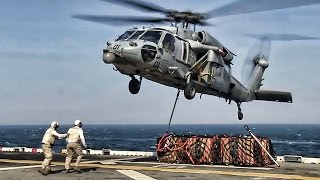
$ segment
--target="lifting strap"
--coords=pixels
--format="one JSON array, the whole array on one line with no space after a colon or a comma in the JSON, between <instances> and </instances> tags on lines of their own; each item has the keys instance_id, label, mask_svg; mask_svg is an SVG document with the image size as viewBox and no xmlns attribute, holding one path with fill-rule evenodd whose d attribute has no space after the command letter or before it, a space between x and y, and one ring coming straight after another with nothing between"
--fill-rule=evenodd
<instances>
[{"instance_id":1,"label":"lifting strap","mask_svg":"<svg viewBox=\"0 0 320 180\"><path fill-rule=\"evenodd\" d=\"M173 108L171 114L170 119L168 125L168 131L167 131L170 135L170 127L173 115L173 114L175 110L176 104L180 93L180 89L178 89L176 97Z\"/></svg>"}]
</instances>

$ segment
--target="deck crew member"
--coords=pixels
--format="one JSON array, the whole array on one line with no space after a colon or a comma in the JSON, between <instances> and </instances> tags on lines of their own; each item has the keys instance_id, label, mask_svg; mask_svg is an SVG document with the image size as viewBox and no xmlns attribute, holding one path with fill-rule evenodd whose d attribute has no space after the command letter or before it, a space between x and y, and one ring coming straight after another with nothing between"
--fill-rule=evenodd
<instances>
[{"instance_id":1,"label":"deck crew member","mask_svg":"<svg viewBox=\"0 0 320 180\"><path fill-rule=\"evenodd\" d=\"M85 148L88 148L87 147L83 133L82 127L82 123L80 120L76 120L74 123L75 126L69 129L67 133L68 134L67 143L68 141L67 148L67 156L65 162L65 168L67 173L71 172L70 171L70 165L72 158L73 153L74 153L78 156L77 157L74 170L78 172L79 173L81 173L81 169L80 171L79 166L82 156L82 146ZM81 144L80 143L81 140Z\"/></svg>"},{"instance_id":2,"label":"deck crew member","mask_svg":"<svg viewBox=\"0 0 320 180\"><path fill-rule=\"evenodd\" d=\"M50 166L52 159L53 154L52 153L52 147L54 144L56 138L57 138L61 139L66 138L67 134L60 134L56 131L59 126L58 122L54 121L51 124L51 125L46 131L43 137L42 142L42 148L45 158L43 161L42 166L42 168L38 170L41 174L45 175L49 174L50 170Z\"/></svg>"}]
</instances>

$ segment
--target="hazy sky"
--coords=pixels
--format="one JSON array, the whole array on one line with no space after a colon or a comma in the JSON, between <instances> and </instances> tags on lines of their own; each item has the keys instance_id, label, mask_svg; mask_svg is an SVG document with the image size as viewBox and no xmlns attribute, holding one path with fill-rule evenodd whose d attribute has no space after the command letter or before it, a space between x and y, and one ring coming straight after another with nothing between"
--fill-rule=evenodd
<instances>
[{"instance_id":1,"label":"hazy sky","mask_svg":"<svg viewBox=\"0 0 320 180\"><path fill-rule=\"evenodd\" d=\"M112 70L112 65L104 64L102 60L102 51L106 42L114 39L132 25L125 25L117 27L93 23L71 18L71 15L80 13L100 15L147 15L138 11L100 1L88 0L8 0L1 2L0 11L0 114L0 124L45 124L57 119L61 124L70 124L76 119L81 119L84 123L129 124L143 123L154 124L167 124L169 119L177 90L147 80L143 80L141 89L138 95L131 95L127 88L130 78ZM319 80L320 70L320 41L309 41L273 42L270 58L270 65L265 74L264 89L291 91L293 95L293 104L254 101L242 104L244 118L241 122L237 118L237 109L235 103L227 104L224 99L220 99L216 97L204 95L199 100L199 95L192 101L186 100L181 93L172 123L316 123L320 123L320 85ZM217 26L211 27L201 27L197 30L206 30L218 39L229 49L238 55L233 61L233 75L240 78L241 67L249 47L254 43L254 39L242 36L246 33L291 33L320 37L320 5L312 6L267 12L217 18L209 21ZM209 0L198 1L188 0L156 0L152 1L167 8L205 12L228 2L224 0L215 1Z\"/></svg>"}]
</instances>

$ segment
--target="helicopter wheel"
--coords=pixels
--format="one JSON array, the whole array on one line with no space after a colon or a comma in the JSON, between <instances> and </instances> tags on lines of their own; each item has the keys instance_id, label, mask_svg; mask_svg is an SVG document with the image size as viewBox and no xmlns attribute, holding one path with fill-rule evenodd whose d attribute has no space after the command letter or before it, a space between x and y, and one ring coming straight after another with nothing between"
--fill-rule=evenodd
<instances>
[{"instance_id":1,"label":"helicopter wheel","mask_svg":"<svg viewBox=\"0 0 320 180\"><path fill-rule=\"evenodd\" d=\"M140 83L137 79L133 78L132 79L131 81L130 79L129 86L129 90L131 94L137 94L139 92L140 88Z\"/></svg>"},{"instance_id":2,"label":"helicopter wheel","mask_svg":"<svg viewBox=\"0 0 320 180\"><path fill-rule=\"evenodd\" d=\"M238 112L238 119L241 120L243 119L243 113L242 112Z\"/></svg>"},{"instance_id":3,"label":"helicopter wheel","mask_svg":"<svg viewBox=\"0 0 320 180\"><path fill-rule=\"evenodd\" d=\"M190 83L188 84L187 85L184 90L184 96L187 97L185 98L190 100L193 99L195 97L196 93L196 88Z\"/></svg>"},{"instance_id":4,"label":"helicopter wheel","mask_svg":"<svg viewBox=\"0 0 320 180\"><path fill-rule=\"evenodd\" d=\"M241 110L241 106L240 108L241 103L239 102L237 102L238 114L238 119L241 120L243 119L243 114Z\"/></svg>"}]
</instances>

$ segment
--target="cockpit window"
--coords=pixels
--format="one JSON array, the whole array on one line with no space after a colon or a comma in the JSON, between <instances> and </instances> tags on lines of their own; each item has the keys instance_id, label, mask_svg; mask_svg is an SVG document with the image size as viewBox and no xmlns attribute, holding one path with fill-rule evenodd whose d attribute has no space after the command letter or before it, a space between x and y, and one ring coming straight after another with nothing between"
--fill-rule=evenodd
<instances>
[{"instance_id":1,"label":"cockpit window","mask_svg":"<svg viewBox=\"0 0 320 180\"><path fill-rule=\"evenodd\" d=\"M120 36L118 37L120 38L116 39L116 41L120 40L124 40L128 38L129 36L130 38L130 35L135 31L127 31Z\"/></svg>"},{"instance_id":2,"label":"cockpit window","mask_svg":"<svg viewBox=\"0 0 320 180\"><path fill-rule=\"evenodd\" d=\"M165 38L163 40L162 44L163 48L172 52L176 51L175 50L175 38L174 36L170 34L166 34Z\"/></svg>"},{"instance_id":3,"label":"cockpit window","mask_svg":"<svg viewBox=\"0 0 320 180\"><path fill-rule=\"evenodd\" d=\"M128 39L130 40L134 40L138 38L144 31L138 31L136 32L132 35L133 36Z\"/></svg>"},{"instance_id":4,"label":"cockpit window","mask_svg":"<svg viewBox=\"0 0 320 180\"><path fill-rule=\"evenodd\" d=\"M159 41L161 36L161 31L148 31L140 37L140 40L143 40L152 42L156 44L158 44Z\"/></svg>"}]
</instances>

